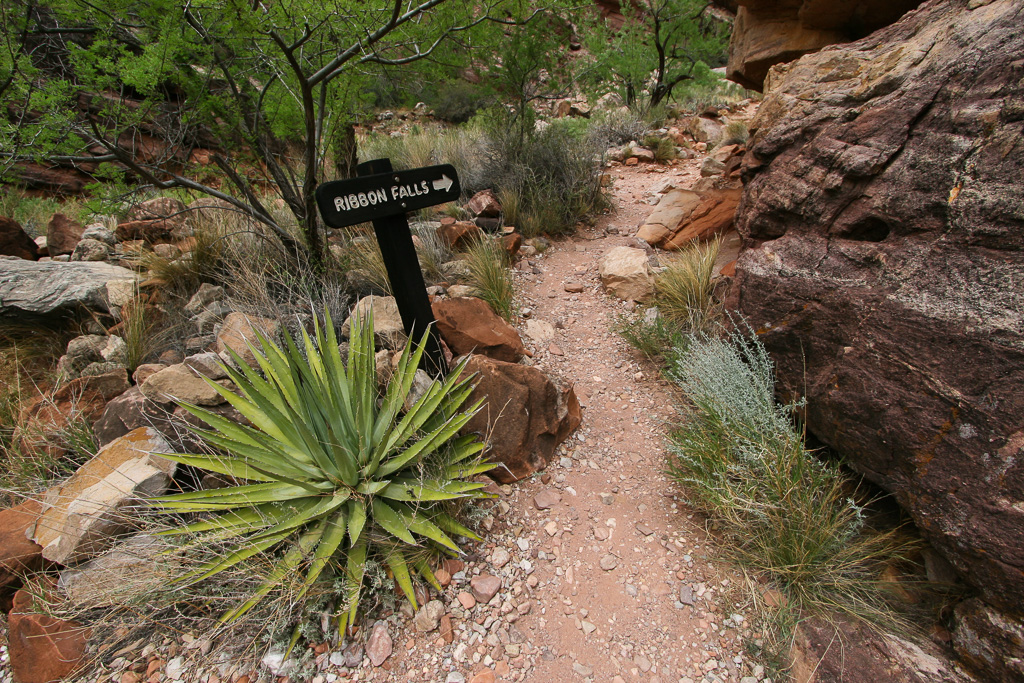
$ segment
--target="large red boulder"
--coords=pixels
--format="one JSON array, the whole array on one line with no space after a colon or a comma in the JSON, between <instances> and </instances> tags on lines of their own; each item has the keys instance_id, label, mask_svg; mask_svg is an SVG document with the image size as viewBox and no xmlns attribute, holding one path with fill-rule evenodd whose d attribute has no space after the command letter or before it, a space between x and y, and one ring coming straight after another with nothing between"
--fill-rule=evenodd
<instances>
[{"instance_id":1,"label":"large red boulder","mask_svg":"<svg viewBox=\"0 0 1024 683\"><path fill-rule=\"evenodd\" d=\"M1017 680L1024 672L1007 668L1024 659L1024 575L1024 317L1024 30L1024 5L1014 0L975 3L930 1L895 24L849 46L833 46L772 72L771 86L750 128L755 131L744 160L745 187L736 222L747 249L739 257L730 301L758 332L775 361L782 393L807 397L806 428L856 469L887 490L907 509L923 533L999 616L974 622L965 652L979 642L1012 644L992 658L987 680Z\"/></svg>"},{"instance_id":2,"label":"large red boulder","mask_svg":"<svg viewBox=\"0 0 1024 683\"><path fill-rule=\"evenodd\" d=\"M76 671L84 662L90 630L77 622L62 620L42 613L42 608L35 604L35 596L40 591L23 589L15 594L13 606L8 618L8 643L11 668L15 683L58 683Z\"/></svg>"},{"instance_id":3,"label":"large red boulder","mask_svg":"<svg viewBox=\"0 0 1024 683\"><path fill-rule=\"evenodd\" d=\"M489 444L483 455L498 465L488 474L499 482L508 483L521 479L545 468L554 455L556 449L581 423L582 417L580 405L572 388L561 388L535 367L499 361L483 356L472 356L467 365L466 372L477 373L476 386L468 403L484 400L483 408L467 425L463 431L482 434Z\"/></svg>"},{"instance_id":4,"label":"large red boulder","mask_svg":"<svg viewBox=\"0 0 1024 683\"><path fill-rule=\"evenodd\" d=\"M474 353L509 362L517 362L525 353L525 348L517 331L495 313L485 301L474 297L459 297L433 301L432 308L436 321L438 332L455 355Z\"/></svg>"},{"instance_id":5,"label":"large red boulder","mask_svg":"<svg viewBox=\"0 0 1024 683\"><path fill-rule=\"evenodd\" d=\"M55 213L47 226L47 248L50 256L65 255L72 254L85 230L84 226L63 214Z\"/></svg>"},{"instance_id":6,"label":"large red boulder","mask_svg":"<svg viewBox=\"0 0 1024 683\"><path fill-rule=\"evenodd\" d=\"M10 218L0 216L0 255L13 256L23 259L30 260L38 259L38 247L34 241L17 222Z\"/></svg>"},{"instance_id":7,"label":"large red boulder","mask_svg":"<svg viewBox=\"0 0 1024 683\"><path fill-rule=\"evenodd\" d=\"M41 502L28 500L18 505L0 511L0 609L7 611L10 607L10 601L26 574L37 571L42 567L42 547L28 538L27 533L33 528L42 510Z\"/></svg>"}]
</instances>

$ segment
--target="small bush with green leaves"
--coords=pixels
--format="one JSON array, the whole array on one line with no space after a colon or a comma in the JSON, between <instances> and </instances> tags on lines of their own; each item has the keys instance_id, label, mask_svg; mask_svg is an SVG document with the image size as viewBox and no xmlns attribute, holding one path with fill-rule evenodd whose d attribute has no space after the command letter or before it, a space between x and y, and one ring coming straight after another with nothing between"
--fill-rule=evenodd
<instances>
[{"instance_id":1,"label":"small bush with green leaves","mask_svg":"<svg viewBox=\"0 0 1024 683\"><path fill-rule=\"evenodd\" d=\"M442 85L436 89L434 96L430 100L434 115L438 119L452 123L463 123L467 121L479 110L489 105L492 97L485 89L462 80L456 80Z\"/></svg>"},{"instance_id":2,"label":"small bush with green leaves","mask_svg":"<svg viewBox=\"0 0 1024 683\"><path fill-rule=\"evenodd\" d=\"M464 376L464 362L430 388L403 413L426 342L407 344L396 371L381 397L375 370L372 319L353 321L347 365L342 359L329 314L323 326L317 325L312 338L303 331L301 350L286 332L284 348L257 333L258 347L252 345L260 369L252 368L232 352L237 369L224 366L240 393L209 383L253 425L241 425L197 405L179 403L211 428L193 430L219 452L210 455L174 454L166 456L179 463L199 467L235 480L235 486L165 496L156 501L166 512L200 515L200 519L166 532L230 542L230 549L178 579L189 586L250 559L264 559L273 552L275 567L255 593L220 617L225 623L239 619L274 589L298 573L305 574L295 599L301 599L320 578L341 579L345 587L338 619L340 629L354 621L368 561L384 563L412 605L417 606L412 577L417 573L434 586L439 585L430 567L431 554L461 552L451 536L478 538L457 519L459 502L485 496L483 483L467 480L492 467L479 458L484 445L474 435L458 436L480 405L462 409L472 390L471 377Z\"/></svg>"},{"instance_id":3,"label":"small bush with green leaves","mask_svg":"<svg viewBox=\"0 0 1024 683\"><path fill-rule=\"evenodd\" d=\"M798 608L828 612L838 609L856 618L879 622L892 622L896 619L888 605L889 592L879 573L886 563L902 558L909 548L897 531L875 532L865 526L865 509L851 498L852 483L836 465L820 460L805 448L801 432L793 427L793 406L778 405L774 399L774 365L759 340L735 332L725 338L691 335L686 348L673 358L667 373L685 395L681 422L669 438L669 473L686 488L692 501L711 515L725 535L724 546L744 568L770 578L785 591L791 603Z\"/></svg>"}]
</instances>

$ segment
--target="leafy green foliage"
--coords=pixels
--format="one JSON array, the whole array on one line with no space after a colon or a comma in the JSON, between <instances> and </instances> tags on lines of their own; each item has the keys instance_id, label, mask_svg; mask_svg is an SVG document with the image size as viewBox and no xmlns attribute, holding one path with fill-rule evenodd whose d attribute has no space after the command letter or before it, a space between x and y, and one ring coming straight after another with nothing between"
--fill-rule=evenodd
<instances>
[{"instance_id":1,"label":"leafy green foliage","mask_svg":"<svg viewBox=\"0 0 1024 683\"><path fill-rule=\"evenodd\" d=\"M641 0L631 3L621 3L626 22L617 33L612 33L599 19L592 23L593 28L587 31L588 46L596 59L593 82L602 86L610 80L616 84L625 102L632 108L643 110L656 107L662 102L669 99L677 86L688 81L705 82L715 78L710 69L724 62L729 27L710 11L710 4L705 0Z\"/></svg>"},{"instance_id":2,"label":"leafy green foliage","mask_svg":"<svg viewBox=\"0 0 1024 683\"><path fill-rule=\"evenodd\" d=\"M212 455L174 454L167 458L223 475L238 482L230 487L165 496L157 501L166 511L202 515L200 519L167 533L232 539L232 549L188 573L180 581L196 583L256 556L277 551L276 567L254 594L221 617L226 623L242 617L287 577L303 571L299 599L326 573L343 577L345 610L338 616L341 629L355 618L368 560L384 562L413 606L417 604L412 582L414 573L436 586L437 582L424 555L461 552L451 536L477 537L457 520L453 503L483 496L483 483L466 480L492 467L478 458L484 446L474 435L458 436L480 405L461 411L472 390L471 377L463 377L464 363L442 381L437 381L403 413L426 341L407 345L395 373L381 397L375 371L372 319L353 321L347 366L342 360L329 314L323 327L317 325L313 338L303 332L301 350L287 333L284 348L258 334L257 370L232 353L237 369L225 366L240 395L210 382L253 426L240 425L201 407L182 402L181 406L211 427L194 431L221 452Z\"/></svg>"}]
</instances>

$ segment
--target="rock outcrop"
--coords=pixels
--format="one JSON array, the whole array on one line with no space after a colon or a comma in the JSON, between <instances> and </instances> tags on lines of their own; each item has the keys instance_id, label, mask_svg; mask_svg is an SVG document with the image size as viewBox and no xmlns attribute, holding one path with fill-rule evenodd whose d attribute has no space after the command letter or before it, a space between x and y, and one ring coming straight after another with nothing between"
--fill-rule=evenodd
<instances>
[{"instance_id":1,"label":"rock outcrop","mask_svg":"<svg viewBox=\"0 0 1024 683\"><path fill-rule=\"evenodd\" d=\"M24 231L21 225L12 219L0 216L0 255L11 256L27 260L36 260L39 256L37 243Z\"/></svg>"},{"instance_id":2,"label":"rock outcrop","mask_svg":"<svg viewBox=\"0 0 1024 683\"><path fill-rule=\"evenodd\" d=\"M38 262L10 258L0 261L0 319L26 316L49 317L76 313L84 309L107 313L110 307L106 286L108 282L122 280L137 280L135 273L127 269L101 262Z\"/></svg>"},{"instance_id":3,"label":"rock outcrop","mask_svg":"<svg viewBox=\"0 0 1024 683\"><path fill-rule=\"evenodd\" d=\"M882 633L864 624L855 623L838 615L830 615L829 619L815 616L802 620L796 629L790 654L790 677L796 683L830 683L840 681L844 683L968 683L975 680L964 674L942 649L930 642L913 643L894 634Z\"/></svg>"},{"instance_id":4,"label":"rock outcrop","mask_svg":"<svg viewBox=\"0 0 1024 683\"><path fill-rule=\"evenodd\" d=\"M858 39L899 19L905 13L921 4L921 0L856 0L841 2L830 2L822 0L736 0L738 6L729 49L727 77L748 88L761 90L767 73L773 65L790 61L830 45Z\"/></svg>"},{"instance_id":5,"label":"rock outcrop","mask_svg":"<svg viewBox=\"0 0 1024 683\"><path fill-rule=\"evenodd\" d=\"M806 427L858 470L894 494L929 539L990 606L1017 620L1024 612L1024 390L1024 31L1024 5L1013 0L946 0L929 2L897 23L853 44L828 48L772 72L744 163L745 188L736 223L747 247L739 259L730 303L753 325L776 360L781 391L808 397ZM988 676L1006 681L1020 675L1024 646L1019 638L994 633L978 635L979 641L1015 643L1013 651L998 652ZM1011 621L978 620L975 627L999 629Z\"/></svg>"},{"instance_id":6,"label":"rock outcrop","mask_svg":"<svg viewBox=\"0 0 1024 683\"><path fill-rule=\"evenodd\" d=\"M711 189L699 192L681 189L674 189L664 195L655 209L638 231L637 237L652 245L668 250L681 249L694 240L707 240L724 233L732 227L741 192L739 188Z\"/></svg>"},{"instance_id":7,"label":"rock outcrop","mask_svg":"<svg viewBox=\"0 0 1024 683\"><path fill-rule=\"evenodd\" d=\"M51 683L64 680L85 663L87 643L91 630L77 622L62 620L45 614L45 606L36 604L36 596L53 586L36 586L34 590L22 589L15 594L12 609L8 618L8 635L11 673L14 681L21 683Z\"/></svg>"},{"instance_id":8,"label":"rock outcrop","mask_svg":"<svg viewBox=\"0 0 1024 683\"><path fill-rule=\"evenodd\" d=\"M599 260L599 271L602 284L609 293L625 301L644 301L653 297L655 278L648 261L647 253L643 249L621 246L612 249Z\"/></svg>"}]
</instances>

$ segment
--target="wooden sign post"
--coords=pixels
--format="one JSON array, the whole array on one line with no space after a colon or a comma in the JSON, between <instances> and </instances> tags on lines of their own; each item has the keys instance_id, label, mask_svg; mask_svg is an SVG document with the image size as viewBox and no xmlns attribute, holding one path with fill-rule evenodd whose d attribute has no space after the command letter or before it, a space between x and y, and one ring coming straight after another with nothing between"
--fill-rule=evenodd
<instances>
[{"instance_id":1,"label":"wooden sign post","mask_svg":"<svg viewBox=\"0 0 1024 683\"><path fill-rule=\"evenodd\" d=\"M461 190L454 166L442 165L393 172L390 159L378 159L357 165L358 177L325 183L317 188L316 197L321 216L326 224L334 229L369 221L373 224L390 282L406 332L416 342L429 326L430 332L424 355L428 372L435 376L445 374L447 369L425 285L406 216L408 212L458 199Z\"/></svg>"}]
</instances>

